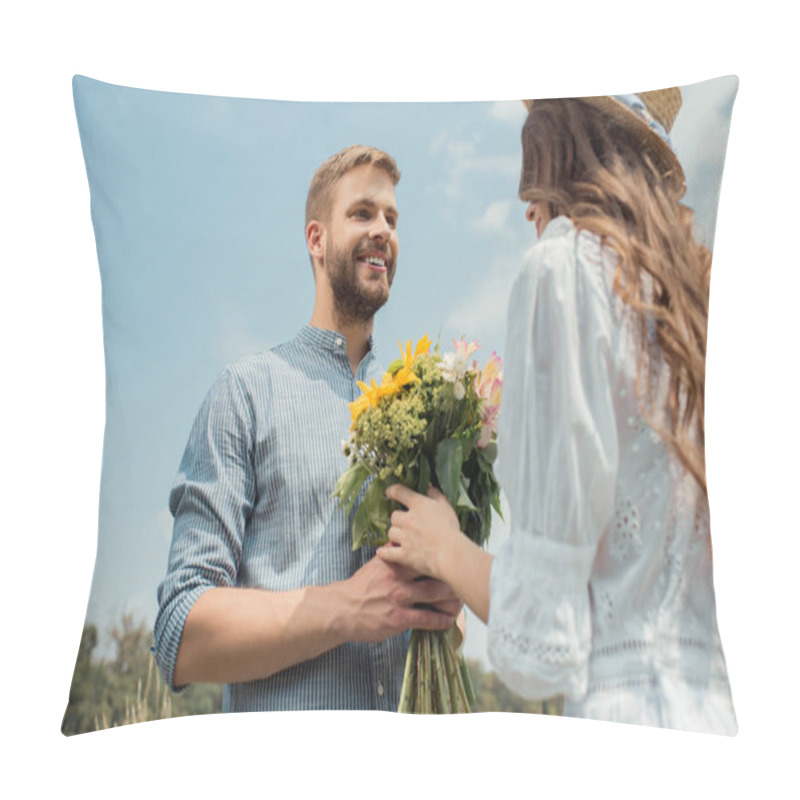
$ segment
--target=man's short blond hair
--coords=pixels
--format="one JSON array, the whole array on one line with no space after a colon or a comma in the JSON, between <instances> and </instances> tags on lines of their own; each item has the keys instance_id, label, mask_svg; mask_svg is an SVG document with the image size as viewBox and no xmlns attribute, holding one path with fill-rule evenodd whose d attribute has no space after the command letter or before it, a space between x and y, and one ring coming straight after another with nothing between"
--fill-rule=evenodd
<instances>
[{"instance_id":1,"label":"man's short blond hair","mask_svg":"<svg viewBox=\"0 0 800 800\"><path fill-rule=\"evenodd\" d=\"M385 171L396 186L400 178L400 172L394 159L387 153L374 147L359 145L352 145L338 152L325 161L316 171L312 179L307 197L305 225L314 220L327 222L330 214L334 187L337 181L348 172L361 165L368 164Z\"/></svg>"}]
</instances>

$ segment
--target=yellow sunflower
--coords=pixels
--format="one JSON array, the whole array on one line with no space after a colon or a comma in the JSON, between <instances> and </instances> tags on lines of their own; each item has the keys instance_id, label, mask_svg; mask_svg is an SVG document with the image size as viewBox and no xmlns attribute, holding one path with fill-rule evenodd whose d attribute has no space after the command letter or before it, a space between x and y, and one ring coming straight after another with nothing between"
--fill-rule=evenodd
<instances>
[{"instance_id":1,"label":"yellow sunflower","mask_svg":"<svg viewBox=\"0 0 800 800\"><path fill-rule=\"evenodd\" d=\"M377 385L374 379L371 379L370 386L358 380L358 385L363 394L350 405L352 423L369 407L376 407L380 398L398 394L406 385L421 380L412 370L413 363L419 356L428 352L432 341L425 334L412 352L412 340L407 341L405 350L401 341L400 344L402 366L393 374L387 371L383 376L381 384Z\"/></svg>"}]
</instances>

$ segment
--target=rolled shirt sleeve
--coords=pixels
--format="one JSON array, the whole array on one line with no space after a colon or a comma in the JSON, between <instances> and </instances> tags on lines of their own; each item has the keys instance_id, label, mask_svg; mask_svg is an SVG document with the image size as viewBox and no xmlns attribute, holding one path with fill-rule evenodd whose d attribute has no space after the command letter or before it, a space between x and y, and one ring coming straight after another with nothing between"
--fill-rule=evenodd
<instances>
[{"instance_id":1,"label":"rolled shirt sleeve","mask_svg":"<svg viewBox=\"0 0 800 800\"><path fill-rule=\"evenodd\" d=\"M560 217L549 224L546 236L531 251L512 292L509 313L503 405L500 418L499 475L510 506L510 536L496 556L490 577L489 657L500 678L513 690L530 699L562 694L577 700L586 693L592 631L589 594L589 581L598 543L613 513L618 454L617 434L612 394L612 329L608 295L596 264L581 258L581 240L569 221Z\"/></svg>"},{"instance_id":2,"label":"rolled shirt sleeve","mask_svg":"<svg viewBox=\"0 0 800 800\"><path fill-rule=\"evenodd\" d=\"M241 556L246 523L254 503L255 481L253 465L253 414L246 397L234 375L227 369L219 377L208 393L194 422L174 486L170 494L169 506L175 520L166 578L158 588L158 610L154 628L154 655L166 683L174 691L180 690L174 683L174 669L183 630L188 614L201 594L210 588L235 585Z\"/></svg>"}]
</instances>

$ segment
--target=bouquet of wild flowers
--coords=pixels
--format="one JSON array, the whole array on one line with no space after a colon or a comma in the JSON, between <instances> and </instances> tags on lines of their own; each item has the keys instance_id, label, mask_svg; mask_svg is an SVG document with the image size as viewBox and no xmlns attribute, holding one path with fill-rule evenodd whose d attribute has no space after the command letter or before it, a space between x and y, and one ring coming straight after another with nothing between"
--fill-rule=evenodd
<instances>
[{"instance_id":1,"label":"bouquet of wild flowers","mask_svg":"<svg viewBox=\"0 0 800 800\"><path fill-rule=\"evenodd\" d=\"M431 485L441 490L454 508L463 532L473 541L482 546L489 536L493 509L500 515L499 487L492 468L497 455L496 430L502 386L501 359L494 353L482 369L468 361L479 345L461 340L454 343L455 351L441 355L437 350L430 352L430 340L425 335L412 352L412 342L401 348L402 357L389 366L380 385L358 383L363 393L351 406L353 424L350 438L343 446L350 465L337 482L334 493L349 516L364 484L368 484L352 523L353 547L385 545L392 512L399 506L385 497L387 486L398 482L425 495ZM474 699L470 678L460 652L461 634L456 626L446 633L413 630L406 663L399 712L444 713L468 711Z\"/></svg>"}]
</instances>

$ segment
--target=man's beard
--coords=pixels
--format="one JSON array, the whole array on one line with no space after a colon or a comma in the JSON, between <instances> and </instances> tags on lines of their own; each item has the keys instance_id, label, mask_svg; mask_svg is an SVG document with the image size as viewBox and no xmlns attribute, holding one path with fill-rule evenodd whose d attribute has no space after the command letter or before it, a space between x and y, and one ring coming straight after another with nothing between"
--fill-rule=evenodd
<instances>
[{"instance_id":1,"label":"man's beard","mask_svg":"<svg viewBox=\"0 0 800 800\"><path fill-rule=\"evenodd\" d=\"M363 246L349 253L339 249L334 245L330 245L326 252L325 262L329 280L333 294L335 310L340 322L346 323L371 321L378 310L388 301L389 293L387 286L391 286L394 273L394 262L388 265L386 284L378 280L367 283L359 280L360 264L356 261L357 255L366 250Z\"/></svg>"}]
</instances>

